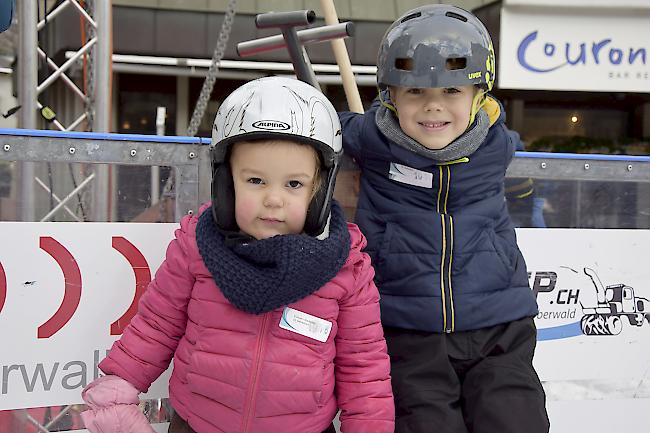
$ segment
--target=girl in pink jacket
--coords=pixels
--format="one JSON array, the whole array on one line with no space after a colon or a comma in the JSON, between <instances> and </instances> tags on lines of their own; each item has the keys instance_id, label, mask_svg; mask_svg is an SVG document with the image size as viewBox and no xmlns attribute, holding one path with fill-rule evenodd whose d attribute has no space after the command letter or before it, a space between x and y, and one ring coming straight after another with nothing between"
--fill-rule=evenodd
<instances>
[{"instance_id":1,"label":"girl in pink jacket","mask_svg":"<svg viewBox=\"0 0 650 433\"><path fill-rule=\"evenodd\" d=\"M138 396L175 360L168 395L175 410L168 432L233 433L309 433L334 432L332 421L339 408L342 433L393 433L394 411L386 347L380 322L379 298L369 257L362 250L367 241L355 225L346 223L340 206L331 198L342 150L340 124L334 107L319 91L302 82L288 78L270 77L249 82L233 92L220 107L212 129L212 203L198 216L185 216L167 249L166 258L140 301L138 313L99 366L106 375L86 386L82 396L90 409L81 415L91 433L153 432L138 406Z\"/></svg>"}]
</instances>

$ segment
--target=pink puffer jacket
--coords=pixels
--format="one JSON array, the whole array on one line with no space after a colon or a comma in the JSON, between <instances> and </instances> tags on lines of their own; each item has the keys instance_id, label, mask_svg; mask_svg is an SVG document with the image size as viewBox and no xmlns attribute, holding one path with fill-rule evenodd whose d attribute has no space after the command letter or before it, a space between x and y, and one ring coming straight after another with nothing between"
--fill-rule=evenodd
<instances>
[{"instance_id":1,"label":"pink puffer jacket","mask_svg":"<svg viewBox=\"0 0 650 433\"><path fill-rule=\"evenodd\" d=\"M283 308L259 315L248 314L236 308L225 299L199 255L195 234L198 217L184 217L168 248L166 258L140 301L139 311L99 367L106 373L121 376L143 393L168 366L173 356L174 368L169 385L171 403L177 411L198 433L319 433L326 429L340 407L343 433L392 433L394 429L394 410L390 379L390 367L380 322L379 295L373 282L374 272L367 254L360 252L367 242L355 224L348 224L351 241L349 257L336 277L310 296L290 305L294 309L331 321L333 326L325 343L279 328Z\"/></svg>"}]
</instances>

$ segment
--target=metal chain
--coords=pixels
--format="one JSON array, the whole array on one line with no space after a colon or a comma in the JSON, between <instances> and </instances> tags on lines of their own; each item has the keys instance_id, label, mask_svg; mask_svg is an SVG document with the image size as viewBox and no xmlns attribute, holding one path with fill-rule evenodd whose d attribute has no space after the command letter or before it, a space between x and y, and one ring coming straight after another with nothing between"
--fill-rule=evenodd
<instances>
[{"instance_id":1,"label":"metal chain","mask_svg":"<svg viewBox=\"0 0 650 433\"><path fill-rule=\"evenodd\" d=\"M187 130L187 136L195 136L205 112L209 100L216 80L216 76L219 70L218 65L223 57L232 28L236 9L237 0L229 0L224 18L219 34L216 47L214 51L211 64L201 90L200 94ZM176 176L175 169L172 168L163 188L159 202L158 222L166 222L166 212L168 203L174 196L174 188Z\"/></svg>"},{"instance_id":2,"label":"metal chain","mask_svg":"<svg viewBox=\"0 0 650 433\"><path fill-rule=\"evenodd\" d=\"M200 124L203 117L215 83L217 74L219 69L218 65L224 55L228 40L230 35L235 14L237 0L230 0L227 7L215 50L213 54L212 61L191 119L187 131L187 136L192 136L196 135Z\"/></svg>"}]
</instances>

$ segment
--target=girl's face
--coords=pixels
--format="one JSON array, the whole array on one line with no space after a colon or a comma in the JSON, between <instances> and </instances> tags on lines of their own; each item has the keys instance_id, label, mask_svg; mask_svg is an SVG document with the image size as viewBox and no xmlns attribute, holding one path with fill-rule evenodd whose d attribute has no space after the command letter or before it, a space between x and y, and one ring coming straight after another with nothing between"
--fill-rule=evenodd
<instances>
[{"instance_id":1,"label":"girl's face","mask_svg":"<svg viewBox=\"0 0 650 433\"><path fill-rule=\"evenodd\" d=\"M473 99L476 91L473 85L459 87L441 88L421 88L395 87L390 89L391 99L397 110L399 123L403 132L426 148L435 150L443 148L460 136L468 128Z\"/></svg>"},{"instance_id":2,"label":"girl's face","mask_svg":"<svg viewBox=\"0 0 650 433\"><path fill-rule=\"evenodd\" d=\"M282 234L298 234L303 231L307 210L313 194L317 169L318 155L312 147L285 140L242 142L234 144L230 159L230 164L234 183L235 197L235 213L236 221L241 231L258 240Z\"/></svg>"}]
</instances>

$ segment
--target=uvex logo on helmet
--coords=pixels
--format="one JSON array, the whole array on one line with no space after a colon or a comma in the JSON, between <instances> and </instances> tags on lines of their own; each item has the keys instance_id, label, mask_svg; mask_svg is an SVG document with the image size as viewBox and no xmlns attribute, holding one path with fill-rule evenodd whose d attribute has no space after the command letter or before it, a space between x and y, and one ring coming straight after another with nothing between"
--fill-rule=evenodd
<instances>
[{"instance_id":1,"label":"uvex logo on helmet","mask_svg":"<svg viewBox=\"0 0 650 433\"><path fill-rule=\"evenodd\" d=\"M284 122L271 120L261 120L253 123L252 126L255 128L266 130L275 131L290 130L290 125Z\"/></svg>"}]
</instances>

